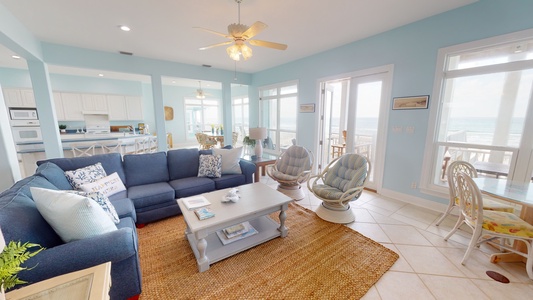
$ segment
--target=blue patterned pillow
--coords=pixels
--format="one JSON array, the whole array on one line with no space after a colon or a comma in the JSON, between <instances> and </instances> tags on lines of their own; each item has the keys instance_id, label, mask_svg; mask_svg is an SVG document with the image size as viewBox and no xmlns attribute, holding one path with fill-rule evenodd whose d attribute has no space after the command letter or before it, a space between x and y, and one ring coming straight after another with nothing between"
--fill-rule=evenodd
<instances>
[{"instance_id":1,"label":"blue patterned pillow","mask_svg":"<svg viewBox=\"0 0 533 300\"><path fill-rule=\"evenodd\" d=\"M88 192L69 190L65 192L67 192L71 193L92 199L93 200L99 204L114 223L117 224L121 221L120 220L116 211L113 205L110 201L107 196L100 192Z\"/></svg>"},{"instance_id":2,"label":"blue patterned pillow","mask_svg":"<svg viewBox=\"0 0 533 300\"><path fill-rule=\"evenodd\" d=\"M104 169L100 163L96 163L96 164L81 168L71 171L65 171L65 174L68 180L74 189L80 189L81 184L90 183L102 178L106 177L107 175Z\"/></svg>"},{"instance_id":3,"label":"blue patterned pillow","mask_svg":"<svg viewBox=\"0 0 533 300\"><path fill-rule=\"evenodd\" d=\"M221 177L222 169L222 155L205 155L201 154L199 160L199 166L198 177L207 177L216 178Z\"/></svg>"}]
</instances>

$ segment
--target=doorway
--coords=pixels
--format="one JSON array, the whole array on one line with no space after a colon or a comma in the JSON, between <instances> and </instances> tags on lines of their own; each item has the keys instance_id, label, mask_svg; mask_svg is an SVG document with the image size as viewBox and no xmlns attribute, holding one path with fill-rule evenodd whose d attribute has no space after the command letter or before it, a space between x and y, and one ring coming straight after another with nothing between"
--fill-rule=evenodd
<instances>
[{"instance_id":1,"label":"doorway","mask_svg":"<svg viewBox=\"0 0 533 300\"><path fill-rule=\"evenodd\" d=\"M386 131L386 122L388 114L392 73L392 65L381 68L372 69L320 81L321 93L320 104L319 135L317 163L319 173L332 161L341 155L347 153L355 153L366 156L370 161L372 168L367 187L376 190L380 189L383 170L384 150Z\"/></svg>"}]
</instances>

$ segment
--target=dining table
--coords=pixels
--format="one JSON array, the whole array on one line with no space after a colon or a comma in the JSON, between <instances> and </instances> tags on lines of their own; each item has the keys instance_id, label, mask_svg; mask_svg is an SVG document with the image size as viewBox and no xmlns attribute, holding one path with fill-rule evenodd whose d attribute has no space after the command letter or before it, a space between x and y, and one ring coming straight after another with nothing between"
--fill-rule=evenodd
<instances>
[{"instance_id":1,"label":"dining table","mask_svg":"<svg viewBox=\"0 0 533 300\"><path fill-rule=\"evenodd\" d=\"M529 224L533 224L533 182L519 182L508 179L491 178L477 177L479 178L472 178L482 193L515 204L521 205L520 218L529 223ZM500 261L505 262L512 262L521 261L525 262L525 258L515 253L499 253L491 255L491 262L495 263ZM514 248L526 253L527 249L524 244L515 242Z\"/></svg>"},{"instance_id":2,"label":"dining table","mask_svg":"<svg viewBox=\"0 0 533 300\"><path fill-rule=\"evenodd\" d=\"M215 140L219 143L221 149L222 148L224 147L224 135L221 133L213 133L209 131L205 132L204 132L207 136Z\"/></svg>"}]
</instances>

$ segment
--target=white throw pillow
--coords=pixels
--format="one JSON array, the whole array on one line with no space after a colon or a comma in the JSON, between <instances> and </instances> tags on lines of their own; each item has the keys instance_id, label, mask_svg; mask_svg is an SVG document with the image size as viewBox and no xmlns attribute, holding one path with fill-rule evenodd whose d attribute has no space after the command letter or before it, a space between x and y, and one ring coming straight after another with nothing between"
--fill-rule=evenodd
<instances>
[{"instance_id":1,"label":"white throw pillow","mask_svg":"<svg viewBox=\"0 0 533 300\"><path fill-rule=\"evenodd\" d=\"M214 155L222 155L222 175L229 174L243 174L239 164L242 153L243 147L237 147L239 148L227 149L218 149L216 148L212 150Z\"/></svg>"},{"instance_id":2,"label":"white throw pillow","mask_svg":"<svg viewBox=\"0 0 533 300\"><path fill-rule=\"evenodd\" d=\"M120 223L120 220L116 211L113 205L108 198L103 193L99 192L87 192L83 191L69 190L70 191L65 191L67 192L76 194L85 197L87 197L93 200L99 204L114 223L116 224Z\"/></svg>"},{"instance_id":3,"label":"white throw pillow","mask_svg":"<svg viewBox=\"0 0 533 300\"><path fill-rule=\"evenodd\" d=\"M37 208L43 217L60 237L65 242L79 240L103 234L117 230L118 229L105 212L102 207L93 200L89 198L63 191L45 189L41 188L31 187L30 189Z\"/></svg>"},{"instance_id":4,"label":"white throw pillow","mask_svg":"<svg viewBox=\"0 0 533 300\"><path fill-rule=\"evenodd\" d=\"M100 162L96 164L70 171L65 171L65 174L68 180L74 189L79 189L82 184L93 182L108 175L106 173Z\"/></svg>"},{"instance_id":5,"label":"white throw pillow","mask_svg":"<svg viewBox=\"0 0 533 300\"><path fill-rule=\"evenodd\" d=\"M85 192L99 192L108 197L122 191L126 190L126 188L119 177L117 172L115 172L110 175L97 180L93 182L82 184L80 187L81 190Z\"/></svg>"},{"instance_id":6,"label":"white throw pillow","mask_svg":"<svg viewBox=\"0 0 533 300\"><path fill-rule=\"evenodd\" d=\"M205 155L201 154L199 160L199 166L198 177L207 177L216 178L221 177L221 170L222 160L221 155Z\"/></svg>"}]
</instances>

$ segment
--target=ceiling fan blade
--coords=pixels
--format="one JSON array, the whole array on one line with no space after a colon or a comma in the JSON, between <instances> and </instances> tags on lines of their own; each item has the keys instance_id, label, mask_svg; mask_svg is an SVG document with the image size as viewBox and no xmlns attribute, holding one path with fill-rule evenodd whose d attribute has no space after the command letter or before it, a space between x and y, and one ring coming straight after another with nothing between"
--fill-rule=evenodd
<instances>
[{"instance_id":1,"label":"ceiling fan blade","mask_svg":"<svg viewBox=\"0 0 533 300\"><path fill-rule=\"evenodd\" d=\"M271 48L279 50L286 50L288 46L284 44L277 43L259 40L248 40L248 41L251 45L265 47Z\"/></svg>"},{"instance_id":2,"label":"ceiling fan blade","mask_svg":"<svg viewBox=\"0 0 533 300\"><path fill-rule=\"evenodd\" d=\"M233 41L226 41L228 42L224 42L211 45L199 48L199 50L204 50L219 46L227 45L233 43Z\"/></svg>"},{"instance_id":3,"label":"ceiling fan blade","mask_svg":"<svg viewBox=\"0 0 533 300\"><path fill-rule=\"evenodd\" d=\"M246 39L249 39L253 37L261 32L268 27L268 25L262 22L258 21L253 24L245 31L242 33L242 37Z\"/></svg>"},{"instance_id":4,"label":"ceiling fan blade","mask_svg":"<svg viewBox=\"0 0 533 300\"><path fill-rule=\"evenodd\" d=\"M224 37L228 38L233 39L233 37L229 35L215 31L201 27L194 27L192 28L198 29L214 34Z\"/></svg>"}]
</instances>

